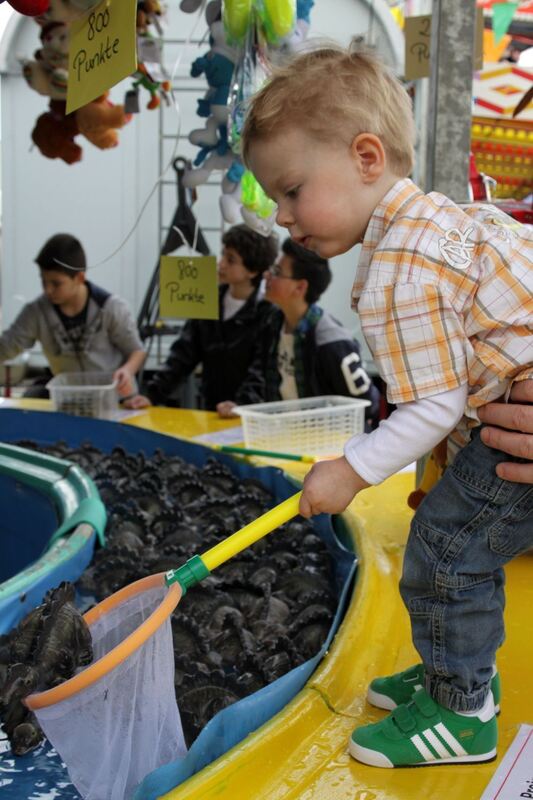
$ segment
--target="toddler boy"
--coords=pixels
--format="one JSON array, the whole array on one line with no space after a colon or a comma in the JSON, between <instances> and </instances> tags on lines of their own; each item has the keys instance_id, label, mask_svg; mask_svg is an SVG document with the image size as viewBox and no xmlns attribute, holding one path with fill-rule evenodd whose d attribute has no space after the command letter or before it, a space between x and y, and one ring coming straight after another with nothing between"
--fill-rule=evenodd
<instances>
[{"instance_id":1,"label":"toddler boy","mask_svg":"<svg viewBox=\"0 0 533 800\"><path fill-rule=\"evenodd\" d=\"M342 458L315 465L305 480L300 510L303 515L341 512L361 489L379 482L427 452L449 433L455 460L415 513L406 549L400 592L410 614L413 640L423 662L407 673L372 681L369 701L394 711L384 721L354 730L349 745L351 755L364 763L384 767L487 761L496 755L497 731L491 685L496 651L503 641L503 564L533 545L533 486L499 479L495 466L513 459L481 441L477 409L509 392L513 383L533 377L533 234L527 226L520 228L493 206L481 205L461 208L439 193L424 194L408 179L413 163L414 126L408 95L389 71L372 56L331 47L306 53L279 69L252 101L242 135L244 159L270 197L278 204L277 220L299 244L329 258L362 243L351 297L395 412L374 431L349 440Z\"/></svg>"}]
</instances>

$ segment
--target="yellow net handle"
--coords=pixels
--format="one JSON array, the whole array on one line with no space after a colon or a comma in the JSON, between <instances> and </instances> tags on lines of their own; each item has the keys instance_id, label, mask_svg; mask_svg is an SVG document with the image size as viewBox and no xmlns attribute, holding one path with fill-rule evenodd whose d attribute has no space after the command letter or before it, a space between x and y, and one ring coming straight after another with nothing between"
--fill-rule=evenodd
<instances>
[{"instance_id":1,"label":"yellow net handle","mask_svg":"<svg viewBox=\"0 0 533 800\"><path fill-rule=\"evenodd\" d=\"M257 519L244 527L206 552L201 557L203 562L210 572L214 569L291 519L298 514L300 498L302 493L298 492Z\"/></svg>"}]
</instances>

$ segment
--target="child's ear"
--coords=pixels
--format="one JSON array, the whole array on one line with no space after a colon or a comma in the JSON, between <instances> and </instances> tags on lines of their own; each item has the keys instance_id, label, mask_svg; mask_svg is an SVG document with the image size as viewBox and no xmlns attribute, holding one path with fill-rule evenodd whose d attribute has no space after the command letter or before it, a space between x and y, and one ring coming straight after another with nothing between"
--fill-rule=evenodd
<instances>
[{"instance_id":1,"label":"child's ear","mask_svg":"<svg viewBox=\"0 0 533 800\"><path fill-rule=\"evenodd\" d=\"M296 284L296 285L301 295L304 299L306 295L308 290L309 284L308 280L304 278L301 279L300 278Z\"/></svg>"},{"instance_id":2,"label":"child's ear","mask_svg":"<svg viewBox=\"0 0 533 800\"><path fill-rule=\"evenodd\" d=\"M86 280L86 276L84 271L78 271L74 276L75 281L80 285L84 284Z\"/></svg>"},{"instance_id":3,"label":"child's ear","mask_svg":"<svg viewBox=\"0 0 533 800\"><path fill-rule=\"evenodd\" d=\"M383 173L386 166L386 156L382 142L376 135L368 133L362 133L354 137L350 146L350 150L357 162L361 177L364 183L374 183Z\"/></svg>"}]
</instances>

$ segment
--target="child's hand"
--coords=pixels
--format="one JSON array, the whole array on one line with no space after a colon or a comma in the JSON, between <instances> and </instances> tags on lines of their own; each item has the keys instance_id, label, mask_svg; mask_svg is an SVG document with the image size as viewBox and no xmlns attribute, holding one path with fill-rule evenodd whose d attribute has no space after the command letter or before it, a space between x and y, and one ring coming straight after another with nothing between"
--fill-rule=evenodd
<instances>
[{"instance_id":1,"label":"child's hand","mask_svg":"<svg viewBox=\"0 0 533 800\"><path fill-rule=\"evenodd\" d=\"M314 465L304 480L302 497L300 503L300 514L307 518L313 515L321 513L339 513L345 510L357 493L370 485L359 476L343 456L334 460L320 462Z\"/></svg>"},{"instance_id":2,"label":"child's hand","mask_svg":"<svg viewBox=\"0 0 533 800\"><path fill-rule=\"evenodd\" d=\"M133 376L127 367L123 366L115 371L113 375L114 380L117 382L117 390L119 394L123 396L131 394L135 391L133 381Z\"/></svg>"},{"instance_id":3,"label":"child's hand","mask_svg":"<svg viewBox=\"0 0 533 800\"><path fill-rule=\"evenodd\" d=\"M238 416L233 410L237 404L231 401L222 401L217 404L216 409L220 418L232 418Z\"/></svg>"},{"instance_id":4,"label":"child's hand","mask_svg":"<svg viewBox=\"0 0 533 800\"><path fill-rule=\"evenodd\" d=\"M140 409L149 407L152 405L149 399L142 395L138 394L129 398L123 402L123 407L130 409Z\"/></svg>"}]
</instances>

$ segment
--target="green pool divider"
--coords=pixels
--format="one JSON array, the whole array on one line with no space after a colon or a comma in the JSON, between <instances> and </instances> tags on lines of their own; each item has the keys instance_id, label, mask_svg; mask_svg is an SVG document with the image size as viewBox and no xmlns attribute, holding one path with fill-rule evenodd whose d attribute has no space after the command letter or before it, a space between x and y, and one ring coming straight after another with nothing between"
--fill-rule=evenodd
<instances>
[{"instance_id":1,"label":"green pool divider","mask_svg":"<svg viewBox=\"0 0 533 800\"><path fill-rule=\"evenodd\" d=\"M90 560L87 549L95 534L101 545L105 544L104 532L106 523L106 512L95 485L89 476L77 465L72 462L13 445L0 443L0 473L29 486L48 497L56 509L60 524L48 540L44 553L24 569L0 584L0 632L8 629L25 613L40 602L46 591L62 579L77 579L74 574L70 577L67 573L72 565Z\"/></svg>"}]
</instances>

